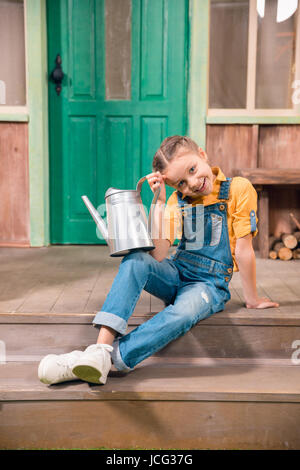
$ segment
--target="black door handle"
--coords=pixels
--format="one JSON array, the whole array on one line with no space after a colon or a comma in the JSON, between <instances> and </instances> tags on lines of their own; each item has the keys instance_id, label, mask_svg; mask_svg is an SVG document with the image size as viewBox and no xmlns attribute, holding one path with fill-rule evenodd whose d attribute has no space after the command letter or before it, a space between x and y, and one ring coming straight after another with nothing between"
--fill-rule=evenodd
<instances>
[{"instance_id":1,"label":"black door handle","mask_svg":"<svg viewBox=\"0 0 300 470\"><path fill-rule=\"evenodd\" d=\"M57 54L55 62L56 66L53 70L50 75L50 80L56 84L56 89L55 87L58 96L60 95L62 88L62 80L63 82L64 74L62 68L62 60L60 54Z\"/></svg>"}]
</instances>

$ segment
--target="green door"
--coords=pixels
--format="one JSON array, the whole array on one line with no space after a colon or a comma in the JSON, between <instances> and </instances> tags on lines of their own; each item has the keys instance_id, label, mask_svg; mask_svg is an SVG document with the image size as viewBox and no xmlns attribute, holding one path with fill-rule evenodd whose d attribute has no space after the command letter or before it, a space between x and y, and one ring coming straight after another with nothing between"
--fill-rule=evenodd
<instances>
[{"instance_id":1,"label":"green door","mask_svg":"<svg viewBox=\"0 0 300 470\"><path fill-rule=\"evenodd\" d=\"M138 179L150 172L153 155L163 139L169 135L186 133L187 42L188 10L188 0L47 0L48 34L48 61L49 73L54 69L56 56L60 53L64 75L61 92L57 93L55 84L49 81L51 239L52 243L94 244L105 242L97 237L95 225L80 197L85 194L96 207L104 203L104 192L111 186L122 189L135 189ZM153 195L147 183L143 184L142 197L144 204L149 208Z\"/></svg>"}]
</instances>

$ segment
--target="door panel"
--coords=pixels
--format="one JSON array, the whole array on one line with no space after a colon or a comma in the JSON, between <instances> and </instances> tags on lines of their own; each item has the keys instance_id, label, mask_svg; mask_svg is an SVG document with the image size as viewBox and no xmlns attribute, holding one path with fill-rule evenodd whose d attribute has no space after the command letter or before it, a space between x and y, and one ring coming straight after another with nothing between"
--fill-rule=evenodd
<instances>
[{"instance_id":1,"label":"door panel","mask_svg":"<svg viewBox=\"0 0 300 470\"><path fill-rule=\"evenodd\" d=\"M70 185L70 190L69 209L70 219L74 221L82 216L85 216L82 205L82 200L76 196L88 187L93 201L97 196L97 185L95 168L97 167L96 148L96 118L92 117L71 117L69 121L69 152L67 156L69 173L71 183L76 181L76 185ZM85 155L84 166L82 163L82 156ZM81 169L80 173L77 168Z\"/></svg>"},{"instance_id":2,"label":"door panel","mask_svg":"<svg viewBox=\"0 0 300 470\"><path fill-rule=\"evenodd\" d=\"M139 178L152 171L151 165L154 154L165 136L186 133L186 81L187 59L187 0L51 0L47 2L49 71L53 69L56 55L60 53L65 74L61 94L57 95L54 84L49 82L51 237L51 243L105 243L96 236L96 227L81 199L81 195L86 194L96 207L103 203L105 191L111 186L123 189L134 189ZM153 195L146 182L142 188L142 200L149 209ZM173 191L169 187L168 196Z\"/></svg>"},{"instance_id":3,"label":"door panel","mask_svg":"<svg viewBox=\"0 0 300 470\"><path fill-rule=\"evenodd\" d=\"M96 95L95 84L97 79L96 74L95 51L96 47L95 0L85 0L84 9L82 0L69 0L68 23L69 39L68 43L69 53L69 74L71 79L69 85L69 100L96 100Z\"/></svg>"},{"instance_id":4,"label":"door panel","mask_svg":"<svg viewBox=\"0 0 300 470\"><path fill-rule=\"evenodd\" d=\"M114 186L125 189L127 183L131 177L133 163L131 160L131 147L130 143L132 142L132 117L119 117L107 116L105 120L106 132L106 155L109 169L107 176L109 180L114 182Z\"/></svg>"},{"instance_id":5,"label":"door panel","mask_svg":"<svg viewBox=\"0 0 300 470\"><path fill-rule=\"evenodd\" d=\"M168 32L167 17L165 14L166 1L142 1L141 28L141 92L141 100L150 99L166 100L166 84L167 60Z\"/></svg>"}]
</instances>

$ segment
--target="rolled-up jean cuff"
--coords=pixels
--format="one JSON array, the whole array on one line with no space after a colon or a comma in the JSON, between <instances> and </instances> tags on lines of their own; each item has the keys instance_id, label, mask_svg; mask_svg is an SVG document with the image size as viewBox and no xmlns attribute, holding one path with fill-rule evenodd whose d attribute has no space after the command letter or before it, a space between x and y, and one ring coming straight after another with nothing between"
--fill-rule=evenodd
<instances>
[{"instance_id":1,"label":"rolled-up jean cuff","mask_svg":"<svg viewBox=\"0 0 300 470\"><path fill-rule=\"evenodd\" d=\"M133 370L133 369L127 366L123 360L120 353L119 343L119 339L115 339L112 346L113 346L113 350L111 353L111 355L112 361L116 369L120 371L124 371L128 372Z\"/></svg>"},{"instance_id":2,"label":"rolled-up jean cuff","mask_svg":"<svg viewBox=\"0 0 300 470\"><path fill-rule=\"evenodd\" d=\"M126 334L127 326L127 322L122 318L112 313L103 311L99 311L94 318L93 323L94 327L99 327L103 325L109 327L113 329L122 335Z\"/></svg>"}]
</instances>

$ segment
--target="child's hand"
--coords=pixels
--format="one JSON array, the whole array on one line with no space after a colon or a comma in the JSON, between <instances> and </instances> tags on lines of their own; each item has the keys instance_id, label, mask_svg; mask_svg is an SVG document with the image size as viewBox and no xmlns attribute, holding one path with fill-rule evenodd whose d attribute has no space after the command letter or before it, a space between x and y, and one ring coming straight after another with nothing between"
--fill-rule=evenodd
<instances>
[{"instance_id":1,"label":"child's hand","mask_svg":"<svg viewBox=\"0 0 300 470\"><path fill-rule=\"evenodd\" d=\"M151 173L147 175L146 176L147 179L149 184L152 191L155 192L160 185L161 190L157 201L162 203L165 204L166 200L166 190L164 181L166 177L163 175L158 171L157 172Z\"/></svg>"},{"instance_id":2,"label":"child's hand","mask_svg":"<svg viewBox=\"0 0 300 470\"><path fill-rule=\"evenodd\" d=\"M266 298L259 298L259 297L254 301L250 302L246 302L246 307L250 309L261 309L270 308L279 307L279 304L275 302L273 302L269 299L265 297Z\"/></svg>"}]
</instances>

